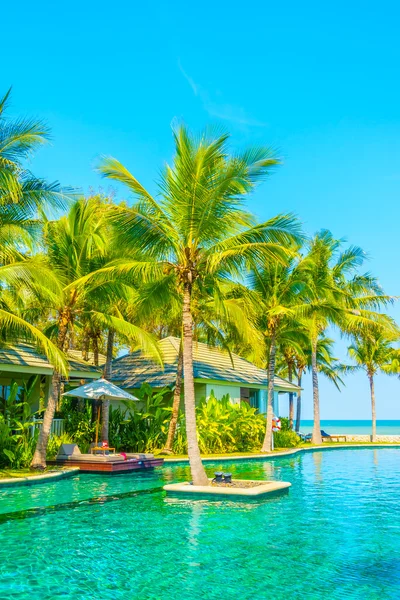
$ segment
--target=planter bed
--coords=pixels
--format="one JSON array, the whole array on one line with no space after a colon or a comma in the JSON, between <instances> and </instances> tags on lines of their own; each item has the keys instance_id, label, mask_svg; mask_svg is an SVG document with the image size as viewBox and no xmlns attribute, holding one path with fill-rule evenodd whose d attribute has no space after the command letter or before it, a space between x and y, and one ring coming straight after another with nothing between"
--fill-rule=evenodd
<instances>
[{"instance_id":1,"label":"planter bed","mask_svg":"<svg viewBox=\"0 0 400 600\"><path fill-rule=\"evenodd\" d=\"M273 481L234 480L231 483L214 483L210 479L210 485L206 486L195 486L187 482L164 485L164 489L168 496L183 497L211 498L216 497L224 497L228 499L259 498L263 498L269 495L287 491L291 484L289 482Z\"/></svg>"}]
</instances>

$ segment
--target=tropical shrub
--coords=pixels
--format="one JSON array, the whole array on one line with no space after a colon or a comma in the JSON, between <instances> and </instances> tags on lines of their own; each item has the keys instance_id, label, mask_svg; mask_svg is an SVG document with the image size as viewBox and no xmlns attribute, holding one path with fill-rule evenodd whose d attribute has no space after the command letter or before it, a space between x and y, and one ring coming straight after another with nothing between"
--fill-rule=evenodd
<instances>
[{"instance_id":1,"label":"tropical shrub","mask_svg":"<svg viewBox=\"0 0 400 600\"><path fill-rule=\"evenodd\" d=\"M232 403L228 394L219 400L212 394L210 397L201 401L196 410L199 446L202 453L224 453L237 451L242 452L255 450L260 447L265 430L265 417L258 413L256 409L244 402L240 403Z\"/></svg>"},{"instance_id":2,"label":"tropical shrub","mask_svg":"<svg viewBox=\"0 0 400 600\"><path fill-rule=\"evenodd\" d=\"M292 430L290 426L290 419L287 417L279 417L281 424L281 431L290 431Z\"/></svg>"},{"instance_id":3,"label":"tropical shrub","mask_svg":"<svg viewBox=\"0 0 400 600\"><path fill-rule=\"evenodd\" d=\"M11 424L7 422L3 415L0 415L0 467L20 468L27 467L30 463L36 443L37 437L37 433L34 435L31 434L31 423L15 421Z\"/></svg>"},{"instance_id":4,"label":"tropical shrub","mask_svg":"<svg viewBox=\"0 0 400 600\"><path fill-rule=\"evenodd\" d=\"M73 443L73 439L67 434L65 433L60 436L52 435L50 436L47 448L47 452L46 456L47 460L54 460L57 455L61 445L65 443Z\"/></svg>"},{"instance_id":5,"label":"tropical shrub","mask_svg":"<svg viewBox=\"0 0 400 600\"><path fill-rule=\"evenodd\" d=\"M290 422L289 418L285 417L280 417L281 426L281 430L274 432L274 448L288 448L295 447L299 446L301 442L301 438L292 430L290 426Z\"/></svg>"},{"instance_id":6,"label":"tropical shrub","mask_svg":"<svg viewBox=\"0 0 400 600\"><path fill-rule=\"evenodd\" d=\"M37 382L37 376L31 378L21 386L16 381L12 381L10 385L10 391L7 398L0 397L0 467L22 468L28 466L32 457L37 438L37 432L33 430L33 416L31 404L33 395L33 391Z\"/></svg>"},{"instance_id":7,"label":"tropical shrub","mask_svg":"<svg viewBox=\"0 0 400 600\"><path fill-rule=\"evenodd\" d=\"M282 430L274 433L274 448L287 448L296 447L300 445L301 439L294 431L281 429Z\"/></svg>"},{"instance_id":8,"label":"tropical shrub","mask_svg":"<svg viewBox=\"0 0 400 600\"><path fill-rule=\"evenodd\" d=\"M199 445L201 452L205 454L212 453L248 452L259 449L265 432L265 417L257 412L257 410L246 403L236 404L232 403L228 394L219 400L213 394L207 399L203 398L196 408L196 416ZM187 442L185 432L185 418L182 413L179 420L174 446L174 451L178 454L187 453Z\"/></svg>"},{"instance_id":9,"label":"tropical shrub","mask_svg":"<svg viewBox=\"0 0 400 600\"><path fill-rule=\"evenodd\" d=\"M69 397L63 397L61 408L59 412L60 418L64 419L64 430L71 442L75 442L83 453L88 452L90 444L95 438L96 424L96 419L92 419L93 402L89 400L85 400L77 402L77 400Z\"/></svg>"},{"instance_id":10,"label":"tropical shrub","mask_svg":"<svg viewBox=\"0 0 400 600\"><path fill-rule=\"evenodd\" d=\"M135 394L141 403L133 401L123 401L123 407L114 408L110 406L109 427L109 444L119 450L134 452L145 452L160 448L165 444L171 412L171 394L170 390L153 391L149 384L144 384Z\"/></svg>"}]
</instances>

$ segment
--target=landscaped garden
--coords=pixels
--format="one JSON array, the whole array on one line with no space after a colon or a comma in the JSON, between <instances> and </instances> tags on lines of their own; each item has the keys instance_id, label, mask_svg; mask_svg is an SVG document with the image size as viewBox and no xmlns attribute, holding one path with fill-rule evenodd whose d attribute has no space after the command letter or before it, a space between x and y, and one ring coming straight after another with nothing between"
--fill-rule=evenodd
<instances>
[{"instance_id":1,"label":"landscaped garden","mask_svg":"<svg viewBox=\"0 0 400 600\"><path fill-rule=\"evenodd\" d=\"M308 370L312 373L314 424L312 442L321 444L319 377L327 377L338 387L351 370L364 369L371 385L372 441L376 441L375 373L399 374L398 327L384 309L394 300L383 291L376 278L364 269L364 251L334 238L327 229L308 237L298 217L281 213L262 223L246 210L245 202L250 193L280 165L280 158L270 147L252 148L238 154L229 145L229 135L194 135L183 125L174 130L175 157L162 173L157 195L151 195L128 169L115 158L101 158L96 169L103 178L122 184L130 200L118 201L101 193L86 196L36 177L26 166L26 159L48 139L49 129L39 121L10 119L7 112L10 96L8 92L0 103L1 118L0 173L1 298L0 325L2 343L6 349L23 340L47 357L51 379L27 377L23 367L13 363L13 379L3 380L0 419L0 465L4 467L44 469L48 459L54 458L61 443L75 442L85 453L98 435L111 446L127 452L162 451L189 456L193 483L208 484L200 454L272 451L274 434L275 449L300 445L301 379ZM111 380L114 357L124 349L139 350L164 368L157 340L172 335L181 341L174 385L153 389L145 386L136 391L139 402L110 407L103 401L100 423L92 403L72 400L60 395L72 381L77 368L72 366L71 351L81 355L80 369L96 368ZM215 397L212 393L196 401L192 349L199 341L241 357L265 369L269 379L264 415L247 400L232 404L230 396ZM273 394L277 373L297 385L296 407L293 393L289 393L289 417L283 429L273 434ZM335 327L349 342L349 364L342 364L335 356L334 344L328 333ZM55 418L63 421L64 432L60 438L52 430Z\"/></svg>"}]
</instances>

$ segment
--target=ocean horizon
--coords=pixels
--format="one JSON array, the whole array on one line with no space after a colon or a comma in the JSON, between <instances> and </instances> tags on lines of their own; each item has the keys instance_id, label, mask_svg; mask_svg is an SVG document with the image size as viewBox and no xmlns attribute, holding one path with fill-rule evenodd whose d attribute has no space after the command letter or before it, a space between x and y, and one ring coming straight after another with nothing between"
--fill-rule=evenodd
<instances>
[{"instance_id":1,"label":"ocean horizon","mask_svg":"<svg viewBox=\"0 0 400 600\"><path fill-rule=\"evenodd\" d=\"M321 429L325 430L328 434L371 434L372 426L372 420L321 420ZM400 420L377 420L377 434L382 435L400 435ZM313 420L301 420L300 432L306 434L311 432L313 427Z\"/></svg>"}]
</instances>

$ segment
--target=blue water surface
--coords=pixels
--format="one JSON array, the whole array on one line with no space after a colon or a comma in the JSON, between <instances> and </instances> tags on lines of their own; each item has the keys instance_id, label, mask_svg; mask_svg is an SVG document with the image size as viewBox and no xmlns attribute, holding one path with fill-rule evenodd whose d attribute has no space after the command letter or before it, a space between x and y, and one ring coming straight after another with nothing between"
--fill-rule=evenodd
<instances>
[{"instance_id":1,"label":"blue water surface","mask_svg":"<svg viewBox=\"0 0 400 600\"><path fill-rule=\"evenodd\" d=\"M234 464L220 462L206 465L210 475L217 469L228 469L241 478L286 480L292 483L289 494L258 502L246 502L167 499L161 488L165 482L188 479L188 468L184 465L166 466L151 473L112 476L80 475L68 480L26 488L10 488L0 493L0 598L42 600L64 600L243 599L398 599L400 595L400 449L340 449L317 451L269 460L249 460Z\"/></svg>"}]
</instances>

